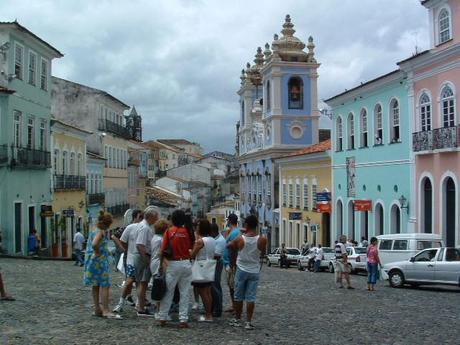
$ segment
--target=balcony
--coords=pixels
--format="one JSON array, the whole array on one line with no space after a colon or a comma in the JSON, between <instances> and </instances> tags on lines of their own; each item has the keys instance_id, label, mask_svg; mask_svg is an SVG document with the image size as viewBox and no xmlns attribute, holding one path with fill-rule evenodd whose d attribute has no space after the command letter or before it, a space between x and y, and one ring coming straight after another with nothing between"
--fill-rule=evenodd
<instances>
[{"instance_id":1,"label":"balcony","mask_svg":"<svg viewBox=\"0 0 460 345\"><path fill-rule=\"evenodd\" d=\"M100 119L99 122L98 129L101 131L106 131L126 139L131 139L132 137L129 129L117 123L113 122L109 120Z\"/></svg>"},{"instance_id":2,"label":"balcony","mask_svg":"<svg viewBox=\"0 0 460 345\"><path fill-rule=\"evenodd\" d=\"M438 149L446 149L457 148L460 144L459 142L460 136L458 132L460 128L459 126L455 126L451 127L447 127L439 128L428 131L424 131L413 133L413 148L414 152L437 150Z\"/></svg>"},{"instance_id":3,"label":"balcony","mask_svg":"<svg viewBox=\"0 0 460 345\"><path fill-rule=\"evenodd\" d=\"M126 204L121 204L113 206L107 207L106 211L110 213L114 216L122 216L129 208L129 204L125 203Z\"/></svg>"},{"instance_id":4,"label":"balcony","mask_svg":"<svg viewBox=\"0 0 460 345\"><path fill-rule=\"evenodd\" d=\"M69 191L73 190L77 191L81 191L86 189L86 177L84 176L68 175L54 175L54 190L57 191Z\"/></svg>"},{"instance_id":5,"label":"balcony","mask_svg":"<svg viewBox=\"0 0 460 345\"><path fill-rule=\"evenodd\" d=\"M88 204L91 205L98 204L103 205L105 200L105 194L103 193L94 193L92 194L88 194Z\"/></svg>"},{"instance_id":6,"label":"balcony","mask_svg":"<svg viewBox=\"0 0 460 345\"><path fill-rule=\"evenodd\" d=\"M18 167L30 168L35 169L45 169L51 167L51 159L50 152L46 151L33 149L29 148L19 147L12 147L13 155L12 165Z\"/></svg>"},{"instance_id":7,"label":"balcony","mask_svg":"<svg viewBox=\"0 0 460 345\"><path fill-rule=\"evenodd\" d=\"M6 145L0 145L0 165L9 163L8 162L8 146Z\"/></svg>"}]
</instances>

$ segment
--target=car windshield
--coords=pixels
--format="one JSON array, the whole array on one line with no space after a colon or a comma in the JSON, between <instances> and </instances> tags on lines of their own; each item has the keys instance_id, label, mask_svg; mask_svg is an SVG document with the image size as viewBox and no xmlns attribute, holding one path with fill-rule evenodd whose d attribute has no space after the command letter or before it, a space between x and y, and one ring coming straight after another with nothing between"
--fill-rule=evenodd
<instances>
[{"instance_id":1,"label":"car windshield","mask_svg":"<svg viewBox=\"0 0 460 345\"><path fill-rule=\"evenodd\" d=\"M297 249L287 249L287 253L291 255L300 255L300 251Z\"/></svg>"},{"instance_id":2,"label":"car windshield","mask_svg":"<svg viewBox=\"0 0 460 345\"><path fill-rule=\"evenodd\" d=\"M355 247L355 252L358 254L365 254L367 253L367 249L363 247Z\"/></svg>"},{"instance_id":3,"label":"car windshield","mask_svg":"<svg viewBox=\"0 0 460 345\"><path fill-rule=\"evenodd\" d=\"M323 253L333 253L335 252L334 249L330 248L321 248L323 249Z\"/></svg>"}]
</instances>

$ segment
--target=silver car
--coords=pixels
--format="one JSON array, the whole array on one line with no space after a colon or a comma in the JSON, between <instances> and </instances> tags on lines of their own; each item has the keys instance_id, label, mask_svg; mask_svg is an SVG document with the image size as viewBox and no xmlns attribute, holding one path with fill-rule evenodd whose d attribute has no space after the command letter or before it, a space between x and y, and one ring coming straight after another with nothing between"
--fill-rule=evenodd
<instances>
[{"instance_id":1,"label":"silver car","mask_svg":"<svg viewBox=\"0 0 460 345\"><path fill-rule=\"evenodd\" d=\"M383 270L388 274L391 287L401 287L406 283L414 286L432 284L441 284L456 285L460 286L460 251L458 248L447 247L433 248L422 250L408 260L385 264Z\"/></svg>"}]
</instances>

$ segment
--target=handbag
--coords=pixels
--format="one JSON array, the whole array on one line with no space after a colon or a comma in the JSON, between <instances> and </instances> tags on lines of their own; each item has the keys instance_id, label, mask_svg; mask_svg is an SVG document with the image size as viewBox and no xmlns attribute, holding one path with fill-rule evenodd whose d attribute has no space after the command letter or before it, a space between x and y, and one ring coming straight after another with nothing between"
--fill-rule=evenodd
<instances>
[{"instance_id":1,"label":"handbag","mask_svg":"<svg viewBox=\"0 0 460 345\"><path fill-rule=\"evenodd\" d=\"M388 275L383 268L380 268L379 273L380 273L379 275L379 279L383 281L387 280L389 279Z\"/></svg>"},{"instance_id":2,"label":"handbag","mask_svg":"<svg viewBox=\"0 0 460 345\"><path fill-rule=\"evenodd\" d=\"M192 266L192 282L201 283L213 282L215 278L216 259L206 259L204 260L195 260Z\"/></svg>"},{"instance_id":3,"label":"handbag","mask_svg":"<svg viewBox=\"0 0 460 345\"><path fill-rule=\"evenodd\" d=\"M117 266L118 272L119 270L122 274L126 274L125 271L124 259L125 253L122 253L120 256L120 258L118 262Z\"/></svg>"},{"instance_id":4,"label":"handbag","mask_svg":"<svg viewBox=\"0 0 460 345\"><path fill-rule=\"evenodd\" d=\"M166 282L165 274L163 272L159 272L153 276L153 279L151 293L151 299L154 301L161 301L163 298L165 294L167 289Z\"/></svg>"}]
</instances>

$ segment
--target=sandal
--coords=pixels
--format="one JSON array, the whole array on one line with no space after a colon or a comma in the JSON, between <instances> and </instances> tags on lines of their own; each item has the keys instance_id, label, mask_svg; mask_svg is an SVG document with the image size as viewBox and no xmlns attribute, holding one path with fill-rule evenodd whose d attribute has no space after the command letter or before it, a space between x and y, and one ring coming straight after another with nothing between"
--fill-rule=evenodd
<instances>
[{"instance_id":1,"label":"sandal","mask_svg":"<svg viewBox=\"0 0 460 345\"><path fill-rule=\"evenodd\" d=\"M205 316L200 316L197 321L200 322L204 322L211 323L215 320L211 319L206 319Z\"/></svg>"},{"instance_id":2,"label":"sandal","mask_svg":"<svg viewBox=\"0 0 460 345\"><path fill-rule=\"evenodd\" d=\"M0 300L3 301L13 301L17 300L13 297L8 295L8 296L3 297L2 296Z\"/></svg>"},{"instance_id":3,"label":"sandal","mask_svg":"<svg viewBox=\"0 0 460 345\"><path fill-rule=\"evenodd\" d=\"M122 316L118 314L109 313L101 316L104 318L111 319L113 319L122 320L123 318Z\"/></svg>"}]
</instances>

